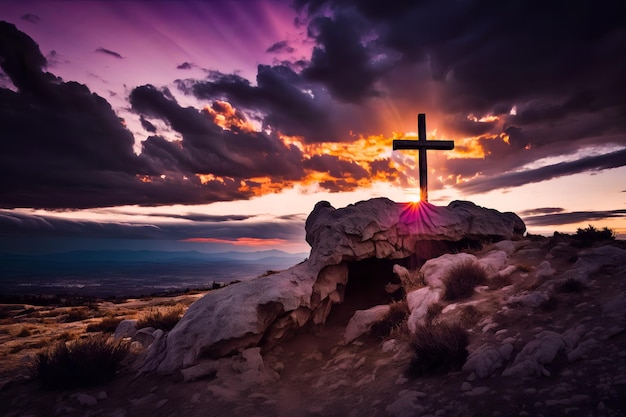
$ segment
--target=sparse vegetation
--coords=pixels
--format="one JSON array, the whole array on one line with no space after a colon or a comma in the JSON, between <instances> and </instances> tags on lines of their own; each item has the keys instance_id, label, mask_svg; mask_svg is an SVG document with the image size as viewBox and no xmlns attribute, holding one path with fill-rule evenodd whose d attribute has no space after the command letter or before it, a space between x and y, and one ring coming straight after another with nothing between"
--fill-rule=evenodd
<instances>
[{"instance_id":1,"label":"sparse vegetation","mask_svg":"<svg viewBox=\"0 0 626 417\"><path fill-rule=\"evenodd\" d=\"M521 263L516 265L517 270L522 271L520 272L528 273L532 271L532 266L531 266L527 264Z\"/></svg>"},{"instance_id":2,"label":"sparse vegetation","mask_svg":"<svg viewBox=\"0 0 626 417\"><path fill-rule=\"evenodd\" d=\"M575 236L576 242L576 246L584 247L588 247L596 242L610 240L615 240L616 236L615 232L607 227L605 227L601 230L597 229L592 225L588 225L588 227L584 228L578 228Z\"/></svg>"},{"instance_id":3,"label":"sparse vegetation","mask_svg":"<svg viewBox=\"0 0 626 417\"><path fill-rule=\"evenodd\" d=\"M67 313L67 315L65 319L65 322L72 322L81 321L85 320L89 318L88 311L87 309L83 308L71 308Z\"/></svg>"},{"instance_id":4,"label":"sparse vegetation","mask_svg":"<svg viewBox=\"0 0 626 417\"><path fill-rule=\"evenodd\" d=\"M461 308L458 318L460 324L465 328L472 327L477 324L480 318L481 318L481 314L479 310L473 305L466 305Z\"/></svg>"},{"instance_id":5,"label":"sparse vegetation","mask_svg":"<svg viewBox=\"0 0 626 417\"><path fill-rule=\"evenodd\" d=\"M390 310L381 321L373 324L370 331L370 334L379 339L385 339L391 334L394 329L398 329L404 325L409 311L406 301L398 301L390 304Z\"/></svg>"},{"instance_id":6,"label":"sparse vegetation","mask_svg":"<svg viewBox=\"0 0 626 417\"><path fill-rule=\"evenodd\" d=\"M445 306L441 303L435 303L428 306L426 317L426 323L431 324L433 323L435 319L442 311L444 307Z\"/></svg>"},{"instance_id":7,"label":"sparse vegetation","mask_svg":"<svg viewBox=\"0 0 626 417\"><path fill-rule=\"evenodd\" d=\"M62 342L50 350L37 356L34 366L37 377L44 388L55 388L66 389L97 385L111 380L120 368L122 363L129 351L129 344L121 342L112 342L103 337L92 337L81 339L67 344Z\"/></svg>"},{"instance_id":8,"label":"sparse vegetation","mask_svg":"<svg viewBox=\"0 0 626 417\"><path fill-rule=\"evenodd\" d=\"M166 331L171 330L178 322L182 316L184 308L181 304L169 307L152 309L149 313L138 319L137 324L138 329L149 327Z\"/></svg>"},{"instance_id":9,"label":"sparse vegetation","mask_svg":"<svg viewBox=\"0 0 626 417\"><path fill-rule=\"evenodd\" d=\"M569 278L557 286L557 291L563 293L579 293L583 292L586 288L585 284L580 281L573 278Z\"/></svg>"},{"instance_id":10,"label":"sparse vegetation","mask_svg":"<svg viewBox=\"0 0 626 417\"><path fill-rule=\"evenodd\" d=\"M86 331L89 332L98 332L113 333L116 329L119 324L122 320L122 318L118 317L105 316L101 321L97 323L93 323L88 325Z\"/></svg>"},{"instance_id":11,"label":"sparse vegetation","mask_svg":"<svg viewBox=\"0 0 626 417\"><path fill-rule=\"evenodd\" d=\"M467 347L469 340L469 335L467 331L458 324L440 323L436 325L431 325L419 326L416 330L411 341L411 345L413 350L413 356L406 374L410 377L414 378L422 375L443 372L458 370L462 367L466 360L468 355Z\"/></svg>"},{"instance_id":12,"label":"sparse vegetation","mask_svg":"<svg viewBox=\"0 0 626 417\"><path fill-rule=\"evenodd\" d=\"M487 276L483 268L477 262L469 261L457 265L451 268L446 275L443 280L445 288L444 296L444 300L451 301L455 301L465 299L471 297L476 286L486 282Z\"/></svg>"}]
</instances>

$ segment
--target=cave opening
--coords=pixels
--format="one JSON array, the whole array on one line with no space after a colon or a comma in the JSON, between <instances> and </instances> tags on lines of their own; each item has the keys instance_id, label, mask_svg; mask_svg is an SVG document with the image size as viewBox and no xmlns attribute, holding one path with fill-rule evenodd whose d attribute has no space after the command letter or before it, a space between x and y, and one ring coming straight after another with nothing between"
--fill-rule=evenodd
<instances>
[{"instance_id":1,"label":"cave opening","mask_svg":"<svg viewBox=\"0 0 626 417\"><path fill-rule=\"evenodd\" d=\"M404 293L401 287L391 293L386 289L387 283L399 286L400 280L393 272L393 265L398 264L406 267L409 263L409 258L403 259L383 259L371 258L363 260L347 262L348 270L348 277L342 302L333 306L326 320L326 325L345 327L355 311L368 309L377 305L384 305L403 298Z\"/></svg>"}]
</instances>

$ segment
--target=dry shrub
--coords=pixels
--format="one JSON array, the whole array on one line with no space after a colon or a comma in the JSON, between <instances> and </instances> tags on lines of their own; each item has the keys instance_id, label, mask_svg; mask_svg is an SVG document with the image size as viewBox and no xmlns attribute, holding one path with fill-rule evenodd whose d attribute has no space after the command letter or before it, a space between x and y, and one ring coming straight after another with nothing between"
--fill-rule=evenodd
<instances>
[{"instance_id":1,"label":"dry shrub","mask_svg":"<svg viewBox=\"0 0 626 417\"><path fill-rule=\"evenodd\" d=\"M149 327L152 327L156 329L161 329L165 331L171 330L178 322L182 316L184 308L181 304L169 307L162 307L150 310L150 312L138 319L137 324L138 329Z\"/></svg>"},{"instance_id":2,"label":"dry shrub","mask_svg":"<svg viewBox=\"0 0 626 417\"><path fill-rule=\"evenodd\" d=\"M451 301L455 301L465 299L472 296L476 286L484 283L487 279L486 271L477 263L473 261L468 261L459 264L451 268L445 276L443 280L445 288L444 296L444 300Z\"/></svg>"},{"instance_id":3,"label":"dry shrub","mask_svg":"<svg viewBox=\"0 0 626 417\"><path fill-rule=\"evenodd\" d=\"M65 319L65 322L71 322L82 321L88 319L89 317L87 309L83 308L71 308L67 313L67 315Z\"/></svg>"},{"instance_id":4,"label":"dry shrub","mask_svg":"<svg viewBox=\"0 0 626 417\"><path fill-rule=\"evenodd\" d=\"M442 311L444 307L445 306L441 303L435 303L428 306L426 317L426 323L431 324L432 324L435 319Z\"/></svg>"},{"instance_id":5,"label":"dry shrub","mask_svg":"<svg viewBox=\"0 0 626 417\"><path fill-rule=\"evenodd\" d=\"M25 327L22 327L20 331L16 334L16 337L27 337L32 335L32 334L31 330Z\"/></svg>"},{"instance_id":6,"label":"dry shrub","mask_svg":"<svg viewBox=\"0 0 626 417\"><path fill-rule=\"evenodd\" d=\"M383 319L373 324L370 331L370 334L379 339L385 339L391 334L394 329L398 329L404 324L409 313L408 307L406 301L398 301L390 304L390 309Z\"/></svg>"},{"instance_id":7,"label":"dry shrub","mask_svg":"<svg viewBox=\"0 0 626 417\"><path fill-rule=\"evenodd\" d=\"M496 276L490 279L488 283L489 289L492 290L500 289L507 286L512 284L513 281L510 275L503 276L499 275L496 275Z\"/></svg>"},{"instance_id":8,"label":"dry shrub","mask_svg":"<svg viewBox=\"0 0 626 417\"><path fill-rule=\"evenodd\" d=\"M525 273L530 273L528 272L532 271L532 266L529 265L524 263L521 263L516 265L517 269L518 270Z\"/></svg>"},{"instance_id":9,"label":"dry shrub","mask_svg":"<svg viewBox=\"0 0 626 417\"><path fill-rule=\"evenodd\" d=\"M467 331L458 324L440 323L436 325L430 325L418 326L412 338L411 343L413 351L413 356L406 374L412 378L427 374L460 370L467 358L468 354L467 347L469 340L469 335Z\"/></svg>"},{"instance_id":10,"label":"dry shrub","mask_svg":"<svg viewBox=\"0 0 626 417\"><path fill-rule=\"evenodd\" d=\"M68 343L60 343L54 348L37 356L34 366L37 377L44 388L57 389L68 389L102 384L113 379L129 351L129 344L122 342L112 342L103 337L92 337Z\"/></svg>"},{"instance_id":11,"label":"dry shrub","mask_svg":"<svg viewBox=\"0 0 626 417\"><path fill-rule=\"evenodd\" d=\"M113 333L116 329L119 324L123 319L119 317L115 317L105 316L101 321L97 323L93 323L88 325L86 331L89 332L98 332Z\"/></svg>"},{"instance_id":12,"label":"dry shrub","mask_svg":"<svg viewBox=\"0 0 626 417\"><path fill-rule=\"evenodd\" d=\"M472 327L477 324L481 317L480 311L473 305L466 305L461 308L458 318L461 325L466 328L468 327Z\"/></svg>"}]
</instances>

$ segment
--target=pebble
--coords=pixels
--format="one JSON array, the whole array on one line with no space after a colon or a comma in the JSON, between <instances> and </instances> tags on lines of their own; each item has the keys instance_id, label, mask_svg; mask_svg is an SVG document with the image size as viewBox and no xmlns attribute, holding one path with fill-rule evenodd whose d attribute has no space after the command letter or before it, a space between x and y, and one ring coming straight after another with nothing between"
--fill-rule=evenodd
<instances>
[{"instance_id":1,"label":"pebble","mask_svg":"<svg viewBox=\"0 0 626 417\"><path fill-rule=\"evenodd\" d=\"M98 403L95 397L91 395L82 393L79 393L76 397L77 400L81 405L86 406L94 406Z\"/></svg>"},{"instance_id":2,"label":"pebble","mask_svg":"<svg viewBox=\"0 0 626 417\"><path fill-rule=\"evenodd\" d=\"M468 382L466 381L462 383L461 388L462 391L469 391L473 389L473 386Z\"/></svg>"}]
</instances>

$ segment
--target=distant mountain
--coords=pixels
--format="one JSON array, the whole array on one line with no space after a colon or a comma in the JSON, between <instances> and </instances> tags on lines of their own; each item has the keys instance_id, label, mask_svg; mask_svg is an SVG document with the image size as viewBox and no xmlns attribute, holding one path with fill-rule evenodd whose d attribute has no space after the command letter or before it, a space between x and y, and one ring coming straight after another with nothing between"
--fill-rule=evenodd
<instances>
[{"instance_id":1,"label":"distant mountain","mask_svg":"<svg viewBox=\"0 0 626 417\"><path fill-rule=\"evenodd\" d=\"M163 251L129 250L94 251L81 250L58 253L40 254L22 254L0 253L0 262L20 263L24 262L47 263L112 263L144 263L148 262L153 263L190 262L194 263L203 262L228 261L259 262L263 263L269 259L273 261L290 261L299 262L307 257L308 253L297 253L293 254L278 250L270 250L251 252L238 252L234 251L215 253L207 253L195 251L173 252Z\"/></svg>"}]
</instances>

